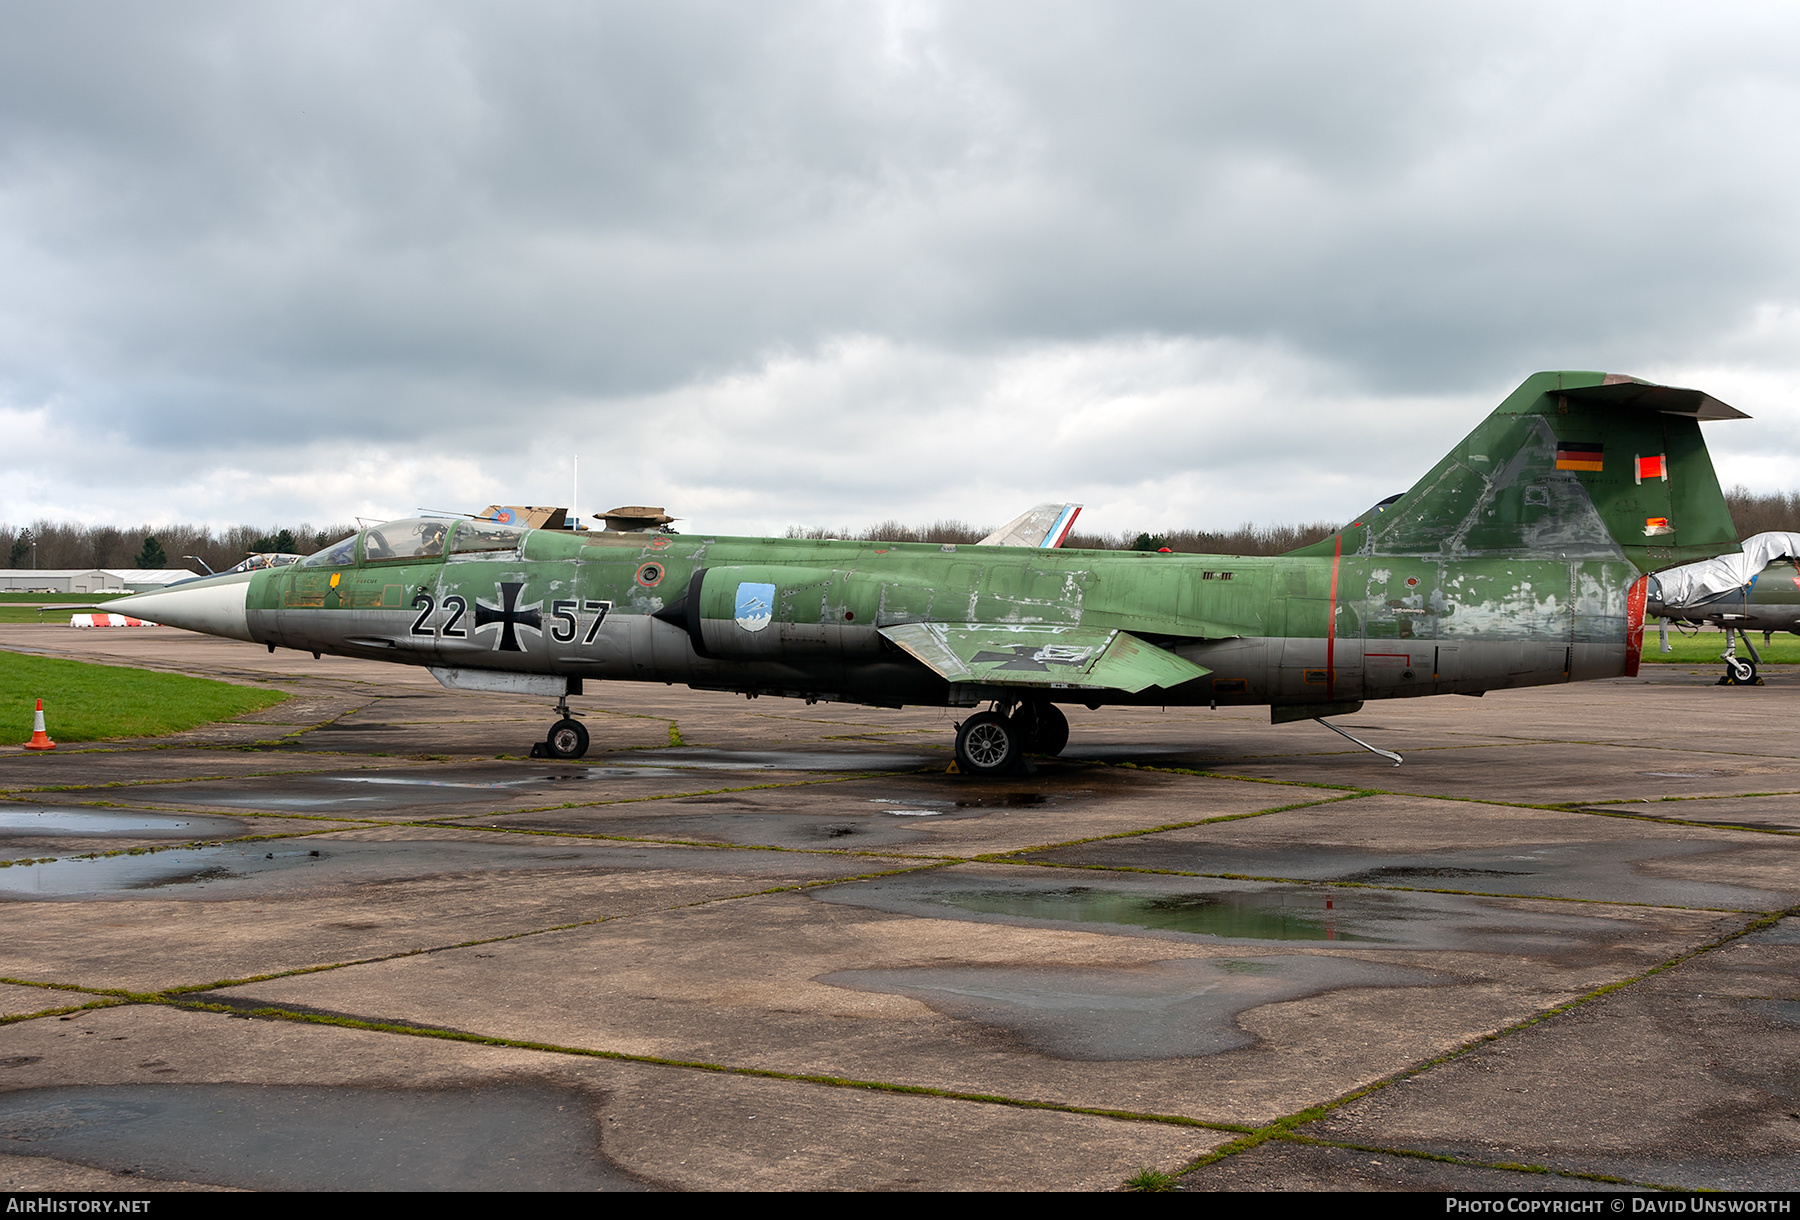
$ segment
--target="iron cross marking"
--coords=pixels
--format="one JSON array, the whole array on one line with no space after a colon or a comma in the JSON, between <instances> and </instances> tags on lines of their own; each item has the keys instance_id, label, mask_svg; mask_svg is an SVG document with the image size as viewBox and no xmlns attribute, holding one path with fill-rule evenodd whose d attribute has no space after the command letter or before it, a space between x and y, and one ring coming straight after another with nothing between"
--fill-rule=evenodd
<instances>
[{"instance_id":1,"label":"iron cross marking","mask_svg":"<svg viewBox=\"0 0 1800 1220\"><path fill-rule=\"evenodd\" d=\"M500 593L500 604L496 606L477 598L475 625L477 631L487 626L499 624L501 628L494 648L500 651L524 651L515 631L515 627L525 627L542 633L541 601L521 610L516 604L524 582L497 582Z\"/></svg>"},{"instance_id":2,"label":"iron cross marking","mask_svg":"<svg viewBox=\"0 0 1800 1220\"><path fill-rule=\"evenodd\" d=\"M1051 665L1082 667L1093 653L1093 648L1056 645L1024 644L1004 646L1003 650L984 650L977 653L970 659L972 664L1000 662L996 667L1001 670L1047 672Z\"/></svg>"}]
</instances>

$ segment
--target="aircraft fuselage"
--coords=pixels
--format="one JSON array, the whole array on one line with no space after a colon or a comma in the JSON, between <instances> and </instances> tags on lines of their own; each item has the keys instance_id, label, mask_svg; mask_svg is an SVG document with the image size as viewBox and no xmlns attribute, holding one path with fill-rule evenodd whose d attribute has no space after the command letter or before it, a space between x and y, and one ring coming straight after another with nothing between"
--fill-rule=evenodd
<instances>
[{"instance_id":1,"label":"aircraft fuselage","mask_svg":"<svg viewBox=\"0 0 1800 1220\"><path fill-rule=\"evenodd\" d=\"M1089 627L1127 631L1212 671L1178 686L1128 693L1073 684L1033 690L1034 697L1069 703L1308 704L1487 690L1633 673L1643 602L1633 617L1629 591L1639 573L1626 560L1422 560L1406 557L1245 557L662 535L580 534L527 532L514 553L292 567L253 575L245 596L245 637L276 646L424 665L609 680L661 681L708 689L880 704L971 705L1000 695L986 684L948 682L884 640L880 629L917 622ZM771 624L754 634L695 630L680 607L698 570L740 585L747 574L776 587Z\"/></svg>"}]
</instances>

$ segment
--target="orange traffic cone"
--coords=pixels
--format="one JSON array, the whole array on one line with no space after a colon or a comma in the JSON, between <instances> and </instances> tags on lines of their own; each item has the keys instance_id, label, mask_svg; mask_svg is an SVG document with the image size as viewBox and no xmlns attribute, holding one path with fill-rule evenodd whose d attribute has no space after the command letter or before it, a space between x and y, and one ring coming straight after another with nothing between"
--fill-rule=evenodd
<instances>
[{"instance_id":1,"label":"orange traffic cone","mask_svg":"<svg viewBox=\"0 0 1800 1220\"><path fill-rule=\"evenodd\" d=\"M55 748L55 743L47 735L41 697L36 702L32 737L23 747L28 750L48 751Z\"/></svg>"}]
</instances>

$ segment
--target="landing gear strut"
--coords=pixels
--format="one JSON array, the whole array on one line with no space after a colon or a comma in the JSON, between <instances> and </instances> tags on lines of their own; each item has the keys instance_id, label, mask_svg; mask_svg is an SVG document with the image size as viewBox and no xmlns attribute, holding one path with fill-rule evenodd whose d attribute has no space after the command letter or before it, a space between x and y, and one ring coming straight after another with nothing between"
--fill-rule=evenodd
<instances>
[{"instance_id":1,"label":"landing gear strut","mask_svg":"<svg viewBox=\"0 0 1800 1220\"><path fill-rule=\"evenodd\" d=\"M584 756L589 746L590 738L587 730L573 715L567 704L566 694L559 699L556 709L561 718L551 726L544 741L533 746L531 756L535 758L547 757L565 760L575 760Z\"/></svg>"},{"instance_id":2,"label":"landing gear strut","mask_svg":"<svg viewBox=\"0 0 1800 1220\"><path fill-rule=\"evenodd\" d=\"M1727 626L1725 630L1727 645L1722 657L1726 671L1716 684L1743 686L1764 685L1763 679L1758 676L1757 669L1761 659L1747 633ZM1750 654L1748 660L1737 655L1737 643L1740 639L1746 651Z\"/></svg>"}]
</instances>

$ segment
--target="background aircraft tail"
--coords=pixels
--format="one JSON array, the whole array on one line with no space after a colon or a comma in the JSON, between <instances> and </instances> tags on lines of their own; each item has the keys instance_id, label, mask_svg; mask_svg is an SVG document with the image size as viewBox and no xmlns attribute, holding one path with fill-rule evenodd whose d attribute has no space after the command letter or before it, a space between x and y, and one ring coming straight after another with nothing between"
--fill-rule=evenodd
<instances>
[{"instance_id":1,"label":"background aircraft tail","mask_svg":"<svg viewBox=\"0 0 1800 1220\"><path fill-rule=\"evenodd\" d=\"M1565 371L1534 374L1408 492L1375 508L1336 535L1293 553L1330 556L1340 543L1345 555L1426 555L1456 558L1515 555L1575 559L1626 558L1644 572L1737 549L1736 534L1698 422L1748 417L1700 391L1663 386L1616 374Z\"/></svg>"}]
</instances>

